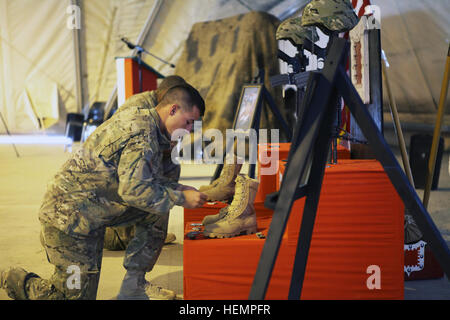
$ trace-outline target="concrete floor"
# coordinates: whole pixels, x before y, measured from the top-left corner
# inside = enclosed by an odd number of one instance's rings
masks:
[[[16,264],[47,279],[53,273],[53,267],[47,261],[39,240],[40,225],[37,214],[47,183],[69,155],[62,146],[17,146],[21,157],[17,158],[11,145],[0,145],[0,270]],[[153,271],[147,275],[147,280],[175,291],[181,300],[183,292],[183,209],[175,206],[171,212],[169,223],[169,232],[175,233],[177,239],[174,243],[165,246]],[[450,192],[449,155],[447,151],[443,158],[439,183],[439,189],[431,193],[429,211],[445,240],[450,244]],[[97,299],[111,299],[118,293],[125,271],[122,266],[123,252],[114,252],[105,250]],[[405,282],[405,299],[450,299],[450,282],[445,278],[434,280],[410,281]],[[181,182],[198,188],[200,185],[207,184],[214,171],[214,166],[202,165],[182,165]],[[0,301],[9,299],[4,290],[0,290]],[[423,190],[418,190],[419,197],[422,198]],[[393,150],[398,156],[398,151]]]
[[[53,266],[47,262],[44,250],[39,242],[40,225],[37,214],[48,182],[53,176],[69,155],[62,146],[40,146],[21,145],[17,146],[20,155],[18,159],[11,145],[0,145],[0,270],[13,266],[20,266],[39,275],[44,278],[50,277],[53,272]],[[177,239],[174,243],[165,245],[153,271],[147,274],[146,278],[153,283],[175,291],[182,300],[183,285],[183,207],[174,207],[170,214],[168,231],[174,233]],[[124,251],[104,251],[101,274],[97,298],[101,300],[111,299],[118,293],[125,271],[122,265]],[[187,176],[187,181],[181,182],[196,187],[208,183],[215,167],[205,165],[201,167],[190,165],[183,165],[182,172],[183,177]],[[0,290],[0,300],[9,299],[4,290]],[[190,179],[194,167],[195,180]]]

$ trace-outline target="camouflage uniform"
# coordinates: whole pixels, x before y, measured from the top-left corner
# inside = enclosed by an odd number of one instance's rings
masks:
[[[104,242],[104,248],[107,250],[125,250],[135,234],[135,225],[126,225],[124,226],[107,227],[105,231]],[[172,75],[168,78],[166,78],[166,86],[162,83],[160,88],[154,91],[150,91],[130,97],[126,104],[120,107],[119,111],[122,112],[137,104],[145,105],[151,108],[155,107],[158,103],[158,96],[160,101],[163,95],[172,87],[181,81],[178,79],[171,79]],[[163,159],[164,171],[163,175],[173,182],[178,183],[180,172],[180,166],[173,163],[170,158],[171,156],[170,150],[166,150],[163,155]],[[159,91],[163,89],[163,93]]]
[[[136,224],[135,235],[128,245],[124,259],[124,267],[131,271],[150,271],[155,264],[165,240],[170,209],[175,205],[181,205],[185,202],[183,193],[175,189],[180,185],[176,182],[179,176],[179,167],[170,161],[171,142],[168,136],[161,131],[159,115],[153,107],[156,103],[155,94],[149,91],[132,97],[112,116],[94,131],[79,150],[72,155],[49,184],[39,214],[39,218],[42,225],[42,240],[49,262],[55,265],[55,274],[47,281],[34,275],[22,277],[22,282],[18,281],[18,290],[25,288],[25,292],[17,297],[33,299],[95,299],[97,290],[101,264],[104,232],[106,227],[132,224]],[[65,282],[72,275],[66,271],[71,264],[81,269],[81,289],[69,289]]]

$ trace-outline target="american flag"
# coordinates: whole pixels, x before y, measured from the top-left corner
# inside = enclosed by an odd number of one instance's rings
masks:
[[[361,17],[363,14],[364,16],[365,8],[367,5],[371,5],[370,0],[352,0],[352,5],[358,17]]]
[[[355,12],[358,17],[359,18],[364,15],[366,6],[371,5],[370,0],[352,0],[351,2]],[[342,127],[345,131],[350,132],[350,112],[348,108],[344,105],[342,109],[341,115],[342,121]],[[349,148],[349,142],[347,141],[342,140],[340,143],[348,148]],[[344,38],[348,39],[350,33],[346,32],[343,36]],[[349,71],[349,63],[347,63],[347,74]]]

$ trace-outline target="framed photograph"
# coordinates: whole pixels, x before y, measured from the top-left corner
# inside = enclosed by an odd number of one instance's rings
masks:
[[[262,89],[262,85],[244,85],[242,89],[236,114],[234,121],[233,128],[247,130],[253,127],[256,112],[258,105],[260,101]]]
[[[351,60],[350,58],[351,66],[351,78],[352,82],[360,96],[364,104],[370,104],[370,86],[369,63],[369,47],[368,32],[369,28],[367,24],[367,16],[362,16],[358,24],[349,33],[351,44]]]

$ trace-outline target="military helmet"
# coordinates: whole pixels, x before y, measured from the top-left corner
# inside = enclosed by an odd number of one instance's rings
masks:
[[[319,40],[319,37],[314,27],[301,27],[301,17],[295,17],[294,18],[290,18],[282,22],[279,26],[276,32],[276,40],[288,40],[295,46],[299,46],[303,45],[305,38],[310,40],[313,43]]]
[[[358,19],[349,0],[313,0],[305,6],[302,16],[302,26],[317,26],[324,32],[328,34],[332,32],[346,32],[352,29],[358,23]]]

